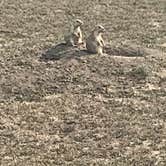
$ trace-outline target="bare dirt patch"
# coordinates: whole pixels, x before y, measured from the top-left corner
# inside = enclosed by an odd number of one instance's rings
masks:
[[[165,43],[166,27],[165,17],[166,15],[165,0],[148,0],[142,1],[118,0],[96,0],[92,1],[82,0],[69,1],[47,0],[48,1],[38,0],[33,1],[27,0],[5,0],[0,3],[0,112],[0,165],[119,165],[141,165],[151,165],[162,166],[166,165],[166,82],[165,75],[166,59],[165,50],[158,46]],[[96,55],[90,55],[84,52],[84,56],[77,55],[77,50],[75,55],[66,53],[60,59],[42,59],[43,52],[54,47],[57,44],[62,42],[64,33],[67,33],[71,20],[75,18],[80,18],[85,22],[84,31],[88,34],[95,24],[102,23],[108,30],[104,38],[113,45],[129,41],[153,49],[151,54],[143,57],[134,57],[107,55],[100,56]]]

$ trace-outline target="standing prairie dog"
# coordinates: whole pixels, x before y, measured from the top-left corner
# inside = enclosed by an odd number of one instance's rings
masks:
[[[105,45],[105,43],[103,39],[102,35],[105,31],[105,28],[101,25],[97,25],[88,38],[87,37],[86,43],[86,47],[88,52],[92,53],[96,53],[100,55],[104,54],[103,53],[103,49]]]
[[[81,27],[83,25],[83,21],[79,20],[81,19],[76,19],[73,32],[69,35],[64,37],[64,39],[67,45],[72,46],[81,46],[79,45],[83,44],[83,37]]]

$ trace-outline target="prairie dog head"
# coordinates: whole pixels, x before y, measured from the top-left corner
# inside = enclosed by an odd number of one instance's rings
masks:
[[[75,23],[75,27],[78,27],[83,25],[83,21],[79,19],[76,19],[74,25]]]
[[[94,30],[94,32],[97,32],[95,33],[100,34],[106,32],[105,28],[101,25],[97,25]]]

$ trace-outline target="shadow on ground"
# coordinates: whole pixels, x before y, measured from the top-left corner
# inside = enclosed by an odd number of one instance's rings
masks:
[[[79,57],[84,56],[89,54],[85,51],[87,50],[81,50],[75,47],[68,46],[64,43],[59,43],[61,44],[58,44],[50,48],[44,52],[40,58],[40,60],[46,61],[53,60],[59,60],[64,58],[71,59],[75,57]]]
[[[121,56],[130,57],[142,57],[149,54],[149,53],[148,49],[145,48],[141,46],[134,44],[127,44],[129,45],[124,45],[116,46],[106,45],[104,52],[109,55]]]
[[[75,47],[68,46],[64,43],[60,43],[50,48],[43,53],[40,59],[40,60],[44,61],[53,60],[59,60],[65,58],[65,59],[69,59],[77,57],[86,56],[88,55],[89,57],[91,54],[92,53],[88,53],[86,49],[82,50],[79,49]],[[148,54],[147,50],[144,48],[139,46],[133,45],[123,46],[113,46],[107,45],[104,50],[104,54],[105,53],[109,55],[119,56],[130,57],[142,57]]]

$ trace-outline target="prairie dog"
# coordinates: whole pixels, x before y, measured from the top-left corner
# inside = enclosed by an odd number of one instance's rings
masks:
[[[88,52],[92,53],[96,53],[100,55],[104,54],[103,53],[103,49],[105,45],[105,43],[103,39],[102,35],[105,31],[105,28],[101,25],[97,25],[88,38],[87,37],[86,43],[86,47]]]
[[[83,37],[81,27],[83,24],[83,23],[80,19],[76,19],[73,32],[69,35],[64,37],[64,39],[67,45],[72,46],[78,46],[82,44],[83,44]]]

